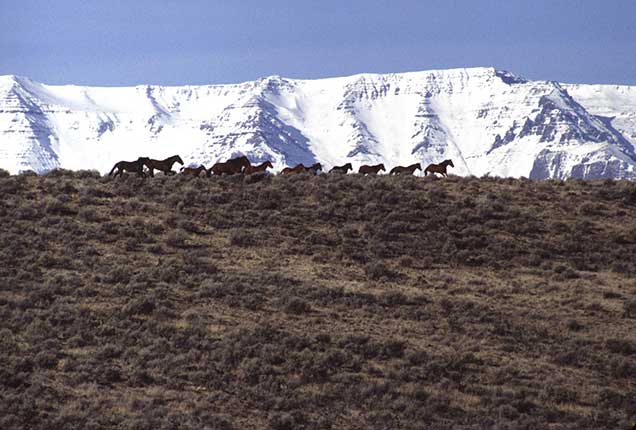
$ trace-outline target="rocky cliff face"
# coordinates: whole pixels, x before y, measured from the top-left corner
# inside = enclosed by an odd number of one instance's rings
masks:
[[[491,68],[473,68],[380,75],[369,74],[318,80],[292,80],[274,76],[243,84],[175,87],[147,86],[112,88],[45,85],[14,76],[0,77],[0,167],[13,172],[30,169],[41,172],[57,167],[108,171],[116,161],[147,155],[158,159],[179,153],[187,164],[208,164],[243,153],[256,161],[270,159],[277,170],[287,165],[320,161],[327,167],[352,161],[356,170],[359,164],[383,162],[388,166],[418,162],[426,164],[452,158],[456,167],[451,172],[462,175],[524,176],[534,178],[598,177],[629,178],[636,177],[636,88],[598,85],[570,85],[528,80]]]

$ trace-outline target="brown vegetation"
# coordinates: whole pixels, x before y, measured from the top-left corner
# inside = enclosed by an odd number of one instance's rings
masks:
[[[42,175],[0,176],[0,429],[180,428],[241,429],[417,428],[430,429],[572,429],[629,428],[636,409],[636,184],[619,181],[537,181],[482,178],[365,177],[361,175],[230,176],[203,178],[177,176],[105,178],[91,171],[71,172],[61,170]]]

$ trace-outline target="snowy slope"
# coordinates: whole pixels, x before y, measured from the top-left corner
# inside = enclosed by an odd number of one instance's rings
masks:
[[[525,176],[534,178],[597,177],[636,177],[636,87],[565,85],[543,81],[529,81],[492,68],[472,68],[379,75],[369,74],[317,80],[293,80],[275,76],[241,84],[179,87],[145,86],[118,88],[43,85],[22,77],[0,76],[0,167],[13,172],[29,169],[41,172],[57,167],[108,171],[116,161],[146,155],[158,159],[179,153],[187,164],[208,164],[244,153],[256,162],[269,158],[277,170],[287,165],[319,161],[328,167],[351,161],[356,169],[360,164],[382,162],[388,166],[438,162],[450,157],[455,162],[453,173],[463,175]]]
[[[569,94],[585,107],[590,113],[604,118],[636,148],[636,87],[611,85],[564,85]]]

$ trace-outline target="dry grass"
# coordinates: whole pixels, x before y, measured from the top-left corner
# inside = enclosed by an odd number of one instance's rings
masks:
[[[300,428],[569,429],[628,428],[636,412],[636,186],[626,181],[535,181],[476,178],[437,180],[409,177],[312,176],[241,178],[101,178],[96,173],[57,171],[47,175],[0,176],[0,428],[221,428]]]

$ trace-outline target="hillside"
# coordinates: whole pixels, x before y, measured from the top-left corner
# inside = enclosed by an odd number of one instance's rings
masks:
[[[407,165],[417,162],[427,164],[453,158],[457,175],[545,178],[636,178],[636,88],[627,86],[561,84],[549,81],[531,81],[494,68],[469,68],[390,74],[368,74],[313,80],[301,80],[272,76],[240,84],[166,87],[155,85],[113,88],[42,84],[19,76],[0,76],[0,167],[15,173],[31,169],[39,174],[59,167],[76,170],[93,168],[105,174],[119,159],[133,160],[142,155],[160,159],[179,153],[188,165],[209,164],[241,154],[257,161],[271,160],[276,170],[299,163],[311,164],[317,160],[328,167],[352,162],[355,169],[361,164]]]
[[[636,402],[636,189],[630,181],[533,181],[525,179],[381,177],[318,175],[199,178],[170,177],[109,179],[92,172],[53,171],[49,175],[0,176],[0,429],[184,428],[235,429],[371,429],[400,428],[453,429],[621,429],[633,424]]]

